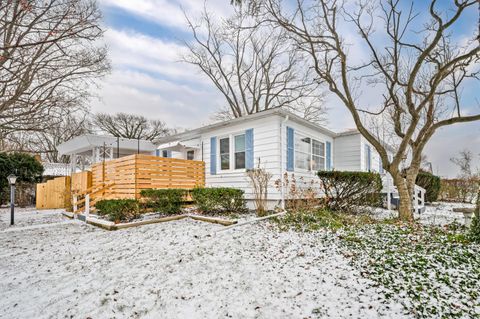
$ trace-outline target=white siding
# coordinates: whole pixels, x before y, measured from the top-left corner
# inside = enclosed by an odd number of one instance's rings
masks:
[[[354,134],[352,135],[340,136],[335,138],[334,164],[333,166],[335,170],[342,171],[358,171],[362,169],[362,165],[363,157],[362,158],[363,151],[361,145],[361,134]]]
[[[380,158],[379,154],[372,144],[371,146],[371,144],[362,136],[361,137],[361,154],[360,159],[361,167],[361,171],[367,171],[367,164],[365,160],[365,145],[370,145],[371,155],[371,171],[374,172],[379,172],[380,166]]]
[[[253,128],[254,132],[254,165],[257,166],[260,158],[260,165],[268,170],[273,175],[268,192],[269,199],[278,201],[281,198],[279,193],[274,186],[274,181],[280,178],[280,169],[279,165],[280,159],[280,140],[279,136],[280,116],[272,116],[270,117],[245,122],[235,125],[231,125],[214,130],[202,136],[203,148],[206,176],[206,185],[209,187],[232,187],[244,190],[246,199],[252,199],[252,191],[246,173],[246,169],[224,171],[220,170],[218,149],[219,147],[219,142],[218,138],[227,135],[241,133],[249,129]],[[210,175],[210,138],[214,136],[217,137],[217,149],[216,153],[217,163],[217,171],[215,175]]]

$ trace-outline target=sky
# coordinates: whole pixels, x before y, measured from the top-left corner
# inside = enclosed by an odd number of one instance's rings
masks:
[[[204,1],[200,0],[98,0],[104,17],[105,42],[108,47],[112,68],[111,74],[101,81],[97,99],[92,100],[92,111],[109,113],[124,112],[144,115],[150,118],[164,120],[169,127],[181,129],[192,129],[212,122],[212,115],[225,105],[224,99],[209,80],[191,65],[180,62],[181,55],[186,52],[183,42],[192,40],[188,29],[183,11],[190,17],[197,18],[203,9]],[[476,165],[480,166],[480,122],[465,124],[459,124],[442,129],[434,136],[427,146],[425,152],[437,175],[453,177],[459,172],[449,159],[464,149],[470,149],[476,156]],[[325,102],[328,108],[328,127],[336,132],[355,127],[352,118],[344,106],[332,96],[328,96]],[[229,0],[208,0],[205,4],[209,12],[213,12],[219,18],[228,16],[233,11]],[[480,107],[474,102],[480,98],[479,90],[474,91],[470,90],[466,99],[470,112],[480,112]],[[458,29],[460,35],[464,30]]]

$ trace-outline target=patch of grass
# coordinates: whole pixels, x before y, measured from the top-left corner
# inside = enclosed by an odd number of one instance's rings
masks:
[[[403,301],[405,308],[418,318],[480,318],[480,295],[478,290],[480,279],[480,245],[470,242],[466,229],[459,225],[450,225],[443,228],[414,224],[386,223],[378,223],[343,229],[340,236],[347,251],[354,252],[352,262],[356,267],[360,268],[363,275],[373,280],[384,293],[386,297],[398,297]]]

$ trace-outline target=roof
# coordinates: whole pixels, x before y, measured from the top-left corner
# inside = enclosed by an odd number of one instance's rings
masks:
[[[44,176],[68,176],[69,174],[69,168],[70,168],[69,164],[63,163],[42,163],[44,170],[42,174]]]
[[[304,119],[282,108],[275,108],[247,115],[242,117],[216,123],[180,133],[159,139],[159,145],[173,141],[197,137],[197,136],[210,131],[227,126],[241,123],[272,116],[274,115],[286,117],[293,121],[333,137],[334,137],[338,134],[324,127]]]
[[[105,135],[96,135],[88,134],[80,136],[74,138],[59,145],[57,148],[60,155],[66,155],[77,154],[91,150],[95,147],[117,147],[117,137]],[[145,140],[119,138],[119,148],[122,150],[135,150],[139,149],[140,152],[152,152],[157,148],[151,141]]]

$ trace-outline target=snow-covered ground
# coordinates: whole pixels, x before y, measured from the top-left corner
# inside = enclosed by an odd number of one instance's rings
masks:
[[[474,208],[475,205],[466,203],[444,202],[436,202],[432,204],[427,206],[426,205],[426,210],[421,214],[415,214],[415,219],[425,225],[434,225],[441,226],[455,222],[461,224],[465,224],[465,218],[463,213],[455,212],[452,210],[455,208]],[[385,209],[377,208],[373,212],[374,216],[381,218],[392,218],[398,216],[398,211],[394,210],[389,211]]]
[[[6,210],[1,210],[0,218],[0,318],[229,318],[405,318],[401,304],[384,300],[383,295],[370,285],[339,251],[337,240],[333,236],[314,233],[279,232],[269,221],[246,225],[208,237],[223,226],[190,220],[183,220],[132,228],[111,232],[62,217],[59,211],[30,211],[17,213],[17,225],[8,227],[9,216]]]

